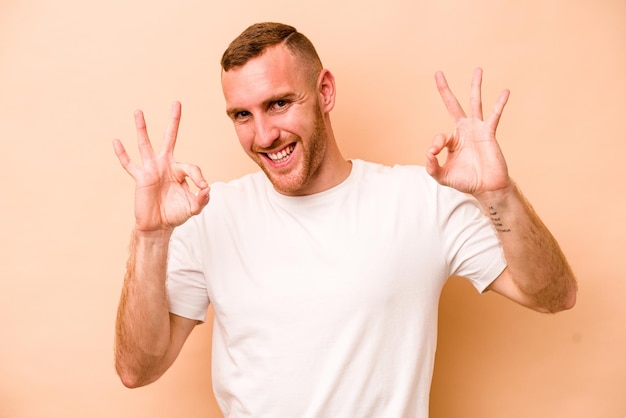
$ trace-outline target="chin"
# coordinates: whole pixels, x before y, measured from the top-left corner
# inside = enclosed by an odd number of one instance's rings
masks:
[[[266,174],[273,186],[279,193],[287,195],[300,195],[305,194],[306,183],[302,177],[300,173],[296,174],[284,174],[268,173],[266,170]]]
[[[283,181],[286,179],[277,179],[269,178],[273,186],[279,193],[287,195],[298,195],[303,194],[303,190],[304,188],[301,182],[287,181]]]

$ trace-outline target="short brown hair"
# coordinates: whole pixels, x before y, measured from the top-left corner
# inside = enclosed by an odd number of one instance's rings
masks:
[[[268,48],[276,45],[283,44],[288,48],[291,53],[306,60],[311,65],[319,70],[322,70],[322,63],[311,41],[304,35],[299,32],[292,26],[280,23],[270,22],[252,24],[232,41],[222,56],[221,65],[224,71],[243,66],[250,60],[260,55]]]

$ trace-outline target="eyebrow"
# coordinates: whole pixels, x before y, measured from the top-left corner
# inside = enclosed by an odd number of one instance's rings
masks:
[[[226,112],[227,116],[231,118],[232,119],[238,113],[242,111],[245,111],[245,109],[241,108],[229,108],[231,109],[227,109]]]

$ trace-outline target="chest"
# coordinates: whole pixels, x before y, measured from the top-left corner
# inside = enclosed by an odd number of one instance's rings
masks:
[[[279,317],[295,318],[303,311],[321,319],[329,312],[343,317],[369,309],[422,306],[430,310],[431,300],[436,300],[446,278],[438,248],[433,244],[431,223],[413,211],[400,212],[392,205],[340,203],[295,212],[278,206],[261,209],[245,219],[231,219],[221,224],[220,240],[211,242],[207,254],[205,265],[210,297],[217,314],[221,313],[228,317],[268,315],[274,321]]]

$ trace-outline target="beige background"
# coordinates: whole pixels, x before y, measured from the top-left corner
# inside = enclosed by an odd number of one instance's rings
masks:
[[[485,67],[485,106],[489,109],[501,89],[510,88],[513,92],[498,134],[512,173],[568,255],[581,283],[577,308],[555,316],[538,315],[492,295],[478,296],[468,284],[455,278],[446,286],[441,305],[440,340],[432,396],[432,417],[626,418],[626,282],[622,276],[626,229],[623,155],[626,150],[626,0],[535,0],[508,2],[495,0],[281,1],[156,1],[2,0],[0,7],[0,136],[1,219],[0,308],[2,323],[0,351],[0,417],[218,417],[211,395],[210,372],[210,324],[197,328],[172,370],[160,381],[144,389],[123,389],[112,368],[113,326],[132,224],[133,183],[118,165],[110,142],[120,136],[134,153],[133,109],[143,108],[154,140],[159,143],[172,100],[183,101],[183,116],[177,159],[200,164],[209,180],[228,179],[255,169],[240,149],[224,108],[219,81],[219,57],[229,41],[250,23],[272,19],[294,24],[313,40],[338,82],[338,103],[333,118],[344,155],[386,163],[422,163],[432,136],[451,128],[431,75],[442,68],[464,104],[473,67]]]

